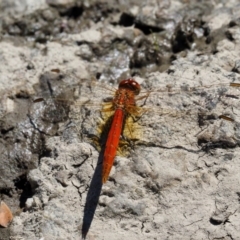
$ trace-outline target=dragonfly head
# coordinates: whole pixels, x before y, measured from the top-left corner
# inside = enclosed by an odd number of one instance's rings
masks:
[[[119,88],[129,89],[129,90],[133,91],[135,95],[138,95],[140,92],[140,88],[141,90],[140,84],[133,79],[134,78],[128,78],[130,79],[122,80],[119,84]]]

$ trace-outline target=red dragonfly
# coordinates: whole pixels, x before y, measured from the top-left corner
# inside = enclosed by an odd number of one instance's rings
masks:
[[[133,79],[134,78],[130,78],[120,82],[111,106],[110,109],[115,111],[113,117],[110,129],[108,135],[105,147],[103,160],[102,177],[102,183],[106,182],[109,176],[117,151],[120,137],[124,123],[124,120],[129,116],[138,117],[144,112],[143,108],[137,107],[135,98],[140,92],[140,84]],[[234,120],[224,115],[220,115],[219,117],[230,121]],[[231,83],[230,86],[235,87],[240,87],[240,84],[236,83]],[[148,97],[148,94],[137,99],[137,100]]]
[[[120,138],[123,132],[123,128],[131,128],[126,121],[129,117],[132,118],[139,117],[146,112],[153,109],[149,108],[143,108],[136,105],[136,101],[147,98],[151,95],[156,96],[159,101],[160,92],[162,95],[162,89],[151,91],[149,91],[142,96],[135,97],[139,95],[141,87],[139,83],[132,78],[120,81],[117,91],[116,89],[113,99],[107,102],[107,107],[102,108],[102,113],[110,112],[114,114],[111,119],[111,126],[110,126],[106,142],[104,146],[103,162],[102,173],[102,183],[105,183],[108,179],[119,146]],[[203,87],[199,90],[199,88],[189,89],[184,92],[197,92],[203,90],[210,89],[210,87],[220,87],[212,85]],[[168,87],[164,89],[168,94],[173,95],[177,92],[184,90],[174,89]],[[232,121],[232,118],[225,115],[218,116],[227,120]],[[240,84],[236,83],[232,83],[230,86],[235,87],[240,87]],[[86,100],[85,103],[79,105],[85,106],[89,105]],[[178,117],[182,116],[188,111],[179,114]],[[153,110],[162,114],[162,110],[157,110]],[[194,112],[195,116],[198,111],[196,108]],[[222,86],[229,86],[228,84],[222,84]],[[93,106],[90,102],[90,106]],[[107,87],[105,88],[102,89],[108,89]],[[193,114],[191,113],[188,112],[188,114]],[[128,130],[131,132],[131,129]],[[56,73],[56,71],[53,72]],[[193,106],[196,107],[196,105]]]
[[[114,159],[116,155],[123,126],[125,118],[129,115],[134,116],[139,116],[141,113],[140,108],[136,107],[135,96],[140,93],[140,86],[134,79],[130,78],[126,80],[122,80],[119,84],[118,90],[116,91],[115,96],[113,100],[111,110],[115,110],[110,128],[107,139],[104,152],[102,172],[102,181],[104,184],[107,180],[113,165]]]

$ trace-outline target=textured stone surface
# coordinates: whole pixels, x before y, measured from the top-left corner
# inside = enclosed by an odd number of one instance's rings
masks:
[[[179,1],[149,1],[142,3],[138,1],[123,1],[118,5],[113,1],[22,1],[22,5],[7,1],[1,1],[5,14],[1,12],[0,59],[0,86],[1,96],[0,116],[1,136],[0,196],[13,211],[14,219],[9,228],[0,230],[1,239],[27,240],[78,239],[83,235],[88,239],[224,239],[239,239],[239,180],[240,165],[239,161],[240,122],[239,89],[229,87],[229,82],[239,82],[239,4],[235,1],[230,1],[226,4],[211,2],[185,4]],[[101,120],[100,103],[112,94],[118,80],[135,75],[142,85],[142,96],[151,91],[144,106],[147,110],[137,122],[141,127],[135,140],[128,147],[129,153],[125,156],[117,156],[109,180],[105,185],[101,186],[101,155],[91,144],[98,134],[97,125]],[[219,119],[219,114],[231,117],[234,121]],[[32,11],[25,11],[24,5]],[[140,105],[144,103],[144,99],[139,101]],[[55,95],[54,100],[48,95]]]

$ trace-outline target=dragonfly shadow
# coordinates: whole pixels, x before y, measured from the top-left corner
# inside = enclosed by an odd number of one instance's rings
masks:
[[[98,203],[102,187],[102,167],[103,155],[103,151],[101,151],[98,159],[96,168],[87,194],[86,201],[84,208],[83,222],[82,225],[82,239],[86,239],[87,234],[90,228]]]
[[[112,116],[109,116],[106,122],[102,127],[101,125],[101,130],[102,132],[100,138],[98,139],[101,144],[101,150],[98,159],[96,168],[87,194],[86,201],[84,208],[83,222],[82,225],[82,239],[85,239],[90,228],[98,203],[100,195],[102,188],[102,166],[104,154],[105,147],[109,131],[110,126],[112,121]]]

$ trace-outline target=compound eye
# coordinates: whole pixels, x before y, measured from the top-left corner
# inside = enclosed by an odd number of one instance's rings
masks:
[[[134,92],[135,95],[138,95],[140,92],[140,84],[136,82],[133,78],[130,78],[126,80],[122,80],[119,84],[119,88],[123,88],[128,89]]]

